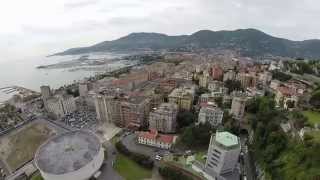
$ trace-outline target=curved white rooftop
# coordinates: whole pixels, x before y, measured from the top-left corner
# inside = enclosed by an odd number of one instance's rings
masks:
[[[45,144],[41,145],[37,152],[35,156],[35,162],[37,166],[40,170],[44,172],[58,175],[67,173],[75,171],[83,167],[92,161],[93,159],[98,153],[101,147],[101,144],[99,140],[96,136],[89,132],[81,131],[73,131],[56,136],[48,140]]]

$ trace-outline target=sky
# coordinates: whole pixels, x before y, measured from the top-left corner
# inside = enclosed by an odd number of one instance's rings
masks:
[[[88,46],[103,41],[116,39],[133,32],[157,32],[172,35],[191,34],[201,29],[220,30],[231,30],[243,28],[256,28],[274,36],[286,38],[293,40],[320,39],[320,3],[316,0],[0,0],[0,61],[20,59],[42,56],[58,52],[74,47]]]

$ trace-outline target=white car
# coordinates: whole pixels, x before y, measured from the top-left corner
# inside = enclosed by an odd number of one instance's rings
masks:
[[[158,155],[156,155],[155,159],[159,161],[163,158],[162,157]]]

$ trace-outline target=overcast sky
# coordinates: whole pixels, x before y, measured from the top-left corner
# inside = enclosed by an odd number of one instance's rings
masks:
[[[73,47],[86,46],[102,41],[115,39],[133,32],[158,32],[173,35],[190,34],[201,29],[220,30],[231,30],[241,28],[256,28],[272,35],[296,40],[313,39],[320,39],[320,3],[316,0],[1,0],[0,9],[0,61],[25,57],[39,56],[61,51]]]

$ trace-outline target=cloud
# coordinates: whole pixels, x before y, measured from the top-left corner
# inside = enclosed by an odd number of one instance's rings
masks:
[[[16,0],[3,0],[0,9],[0,21],[2,22],[0,30],[0,46],[1,50],[0,56],[12,53],[13,57],[19,51],[19,55],[32,53],[37,54],[48,54],[68,48],[93,44],[103,41],[115,39],[133,32],[157,32],[172,35],[190,34],[201,29],[222,30],[231,30],[241,28],[256,28],[275,36],[299,40],[320,38],[320,24],[315,20],[320,19],[320,3],[313,0],[283,0],[279,1],[271,0],[163,0],[51,0],[30,0],[26,1]]]
[[[97,4],[100,1],[96,0],[85,0],[83,1],[78,1],[66,3],[65,2],[64,6],[66,9],[81,8],[88,6]]]

